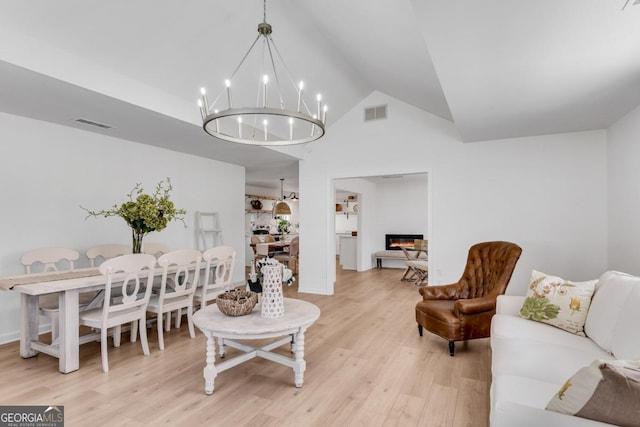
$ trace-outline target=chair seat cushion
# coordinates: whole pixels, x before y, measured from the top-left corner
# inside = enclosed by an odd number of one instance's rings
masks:
[[[96,328],[100,328],[102,324],[102,317],[103,309],[101,306],[100,308],[92,309],[80,312],[80,324]],[[126,323],[131,320],[132,315],[140,312],[140,306],[110,313],[108,322],[107,323],[107,327],[111,327],[115,325]]]
[[[418,302],[416,306],[416,321],[426,329],[450,341],[454,341],[463,339],[461,328],[460,319],[454,313],[454,307],[455,301],[451,300],[427,300]]]
[[[181,295],[172,298],[170,297],[171,293],[169,293],[169,297],[165,297],[163,305],[164,311],[171,311],[175,309],[180,308],[187,307],[190,303],[192,299],[190,295]],[[159,295],[152,295],[147,306],[147,311],[157,311],[159,308]]]

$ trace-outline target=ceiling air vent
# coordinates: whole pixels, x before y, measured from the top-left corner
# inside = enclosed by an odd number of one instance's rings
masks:
[[[76,122],[105,129],[109,129],[113,127],[112,126],[104,124],[89,120],[80,118],[74,120]]]
[[[366,108],[365,107],[365,111],[364,120],[367,121],[378,120],[387,118],[387,104],[379,106]]]

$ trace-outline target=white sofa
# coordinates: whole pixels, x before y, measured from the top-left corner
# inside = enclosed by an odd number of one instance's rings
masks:
[[[603,273],[598,282],[587,315],[585,326],[586,337],[576,335],[550,325],[521,318],[519,312],[525,298],[518,296],[499,296],[497,304],[497,313],[493,318],[491,328],[492,372],[490,421],[491,427],[507,427],[604,426],[608,424],[545,410],[547,404],[565,382],[579,369],[598,359],[640,359],[640,278],[615,271]]]

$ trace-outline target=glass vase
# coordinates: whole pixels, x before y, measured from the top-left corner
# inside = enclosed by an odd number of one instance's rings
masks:
[[[142,246],[143,238],[145,233],[141,231],[132,228],[132,253],[136,254],[141,253],[142,253]]]

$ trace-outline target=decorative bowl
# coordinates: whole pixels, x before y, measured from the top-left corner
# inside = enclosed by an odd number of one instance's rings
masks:
[[[219,309],[223,314],[236,317],[246,315],[250,313],[258,302],[258,295],[254,292],[242,290],[231,290],[233,291],[228,291],[221,294],[216,297],[216,303]]]

